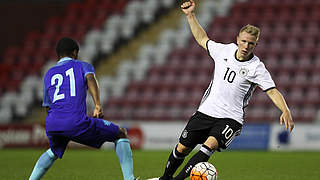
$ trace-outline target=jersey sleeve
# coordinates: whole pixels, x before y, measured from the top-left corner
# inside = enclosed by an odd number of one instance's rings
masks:
[[[250,79],[249,80],[255,83],[264,91],[266,91],[270,89],[275,88],[275,84],[269,72],[266,68],[264,64],[261,61],[256,68],[254,76],[250,77]]]
[[[43,101],[42,106],[45,107],[49,107],[51,104],[50,98],[48,94],[46,85],[46,81],[44,78],[43,83]]]
[[[211,56],[213,60],[217,59],[219,55],[223,49],[226,45],[221,43],[218,43],[214,41],[210,40],[208,40],[206,44],[207,48],[207,49],[209,56]]]
[[[94,74],[95,75],[94,67],[90,64],[86,62],[83,62],[82,60],[81,64],[84,72],[84,76],[85,78],[87,74]]]

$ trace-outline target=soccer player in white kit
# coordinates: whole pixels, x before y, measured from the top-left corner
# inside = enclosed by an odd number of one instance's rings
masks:
[[[208,161],[215,150],[226,149],[235,137],[240,134],[243,122],[244,110],[248,103],[253,92],[257,86],[261,88],[282,112],[280,119],[280,124],[284,123],[287,130],[291,132],[294,126],[290,111],[281,93],[276,89],[275,84],[268,71],[258,57],[252,53],[257,44],[260,32],[259,28],[251,25],[246,25],[241,29],[237,38],[237,44],[223,44],[215,42],[209,39],[206,33],[200,25],[197,20],[194,13],[195,4],[193,0],[181,4],[182,11],[186,14],[192,33],[198,44],[208,51],[209,56],[213,59],[215,64],[214,75],[207,90],[204,94],[198,110],[189,120],[179,139],[179,142],[170,155],[163,176],[159,178],[153,178],[153,180],[181,180],[188,177],[194,165],[199,162]],[[200,150],[189,160],[185,166],[177,176],[173,178],[173,174],[182,163],[184,159],[194,148],[198,144],[202,144]]]

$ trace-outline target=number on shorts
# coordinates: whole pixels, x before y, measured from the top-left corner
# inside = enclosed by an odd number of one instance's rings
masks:
[[[235,132],[234,131],[229,125],[226,125],[225,129],[222,131],[222,133],[225,137],[227,141],[226,140],[225,146],[228,147],[231,143],[237,134],[238,135],[239,135],[241,130],[239,130]]]
[[[222,134],[224,134],[225,138],[228,139],[231,137],[232,137],[232,136],[234,132],[233,133],[233,129],[230,128],[229,125],[226,125],[225,129],[222,131]]]

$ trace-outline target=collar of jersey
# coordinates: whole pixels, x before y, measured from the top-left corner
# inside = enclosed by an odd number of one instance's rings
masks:
[[[254,55],[255,54],[251,53],[249,58],[245,60],[239,60],[236,55],[236,54],[238,50],[236,50],[234,55],[236,60],[239,62],[246,62],[251,60],[252,58],[253,60]]]
[[[73,59],[69,57],[63,57],[65,58],[62,58],[56,63],[59,64]]]

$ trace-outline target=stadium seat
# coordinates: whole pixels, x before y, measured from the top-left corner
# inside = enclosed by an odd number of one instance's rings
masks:
[[[311,122],[320,104],[315,97],[319,95],[320,79],[319,75],[320,67],[320,59],[318,54],[319,28],[318,22],[320,9],[318,3],[311,0],[286,0],[282,1],[272,0],[254,0],[250,2],[236,2],[227,15],[222,17],[221,10],[213,11],[214,17],[207,26],[208,35],[214,39],[225,43],[234,42],[240,27],[248,23],[258,25],[262,31],[259,44],[255,52],[266,65],[277,85],[288,100],[289,106],[293,105],[293,115],[296,121]],[[189,30],[185,26],[180,30],[166,30],[162,35],[155,49],[146,44],[141,50],[136,63],[123,64],[117,74],[125,76],[114,78],[112,82],[102,82],[101,86],[104,91],[100,93],[104,100],[106,118],[113,120],[187,120],[195,110],[211,80],[213,63],[211,58],[207,56],[207,52],[200,47],[193,39],[189,40],[190,34]],[[12,73],[13,79],[6,85],[8,76],[0,74],[0,86],[5,86],[3,91],[19,90],[19,84],[25,75],[40,75],[39,72],[50,57],[55,59],[54,44],[62,35],[71,35],[83,43],[81,57],[91,59],[99,53],[110,54],[123,39],[130,40],[136,33],[139,26],[153,22],[164,6],[175,2],[170,0],[162,1],[133,1],[127,4],[128,0],[119,0],[115,2],[110,0],[87,0],[83,2],[70,3],[64,17],[54,17],[48,20],[42,33],[35,31],[26,36],[22,48],[9,48],[5,54],[5,60],[1,61],[1,71],[12,71],[13,66],[17,65],[21,71]],[[254,107],[248,110],[248,122],[278,121],[279,113],[275,106],[270,107],[271,100],[259,89],[254,95],[251,103]],[[25,111],[24,107],[18,107],[22,115]],[[24,66],[30,67],[25,71]],[[89,31],[88,36],[83,36]],[[229,2],[224,1],[220,4]],[[119,13],[123,12],[123,16]]]
[[[307,54],[301,54],[298,58],[296,68],[295,68],[297,72],[312,72],[312,70],[314,66],[314,60],[312,60],[312,58]]]
[[[281,72],[287,72],[287,73],[295,71],[296,65],[297,63],[295,59],[296,59],[294,55],[295,54],[285,54],[282,58],[280,62],[281,63],[280,66],[279,70],[281,70]]]
[[[297,86],[295,86],[296,88],[291,89],[290,93],[287,96],[287,98],[288,104],[293,105],[303,105],[304,103],[305,96],[303,90],[301,88],[297,88]]]
[[[306,93],[306,95],[304,99],[303,100],[305,104],[310,104],[308,105],[316,106],[320,104],[319,94],[320,96],[319,88],[310,88]]]
[[[285,72],[281,72],[275,77],[274,81],[275,79],[276,84],[280,87],[287,88],[292,86],[292,79],[289,73]]]
[[[266,112],[265,115],[265,120],[267,121],[264,122],[272,122],[276,122],[280,120],[281,111],[280,110],[273,106],[272,106],[268,108],[266,107],[265,106],[266,111],[265,109]],[[263,122],[261,122],[263,123],[265,123]],[[263,121],[264,119],[262,120]]]
[[[273,56],[269,56],[264,59],[262,59],[263,62],[268,70],[272,72],[277,72],[280,70],[278,69],[282,69],[279,66],[279,58],[276,58],[278,57],[271,55]]]
[[[317,75],[320,65],[317,55],[317,39],[315,35],[318,30],[316,23],[307,21],[310,14],[316,18],[318,13],[310,13],[309,10],[313,5],[311,1],[305,0],[301,0],[296,4],[290,0],[281,2],[274,0],[263,1],[261,0],[255,0],[251,2],[237,2],[230,11],[229,16],[218,16],[209,24],[208,35],[217,41],[226,43],[235,42],[235,38],[239,28],[248,23],[257,24],[261,27],[262,31],[259,44],[256,50],[256,53],[266,65],[275,81],[278,89],[286,96],[289,105],[293,107],[293,114],[297,121],[309,122],[315,109],[308,110],[304,109],[305,103],[319,107],[319,102],[311,100],[319,94],[316,90],[319,86],[319,77]],[[142,102],[134,116],[137,119],[159,120],[174,119],[186,120],[193,113],[200,102],[202,95],[209,84],[212,72],[212,63],[206,52],[202,50],[194,40],[190,40],[188,47],[181,47],[173,49],[169,52],[168,58],[162,57],[158,59],[167,59],[163,64],[151,65],[151,63],[142,63],[144,69],[149,68],[146,79],[140,78],[140,82],[132,84],[139,89],[144,89],[148,87],[153,90],[144,90],[141,94],[145,98],[139,98],[135,91],[128,90],[130,98]],[[279,120],[280,112],[276,107],[272,106],[272,102],[264,92],[259,90],[253,95],[251,104],[255,107],[248,109],[248,121],[253,122],[271,122]],[[174,37],[178,37],[171,30],[164,32],[159,44],[163,44],[164,49],[172,46],[167,46],[165,42],[175,43]],[[144,54],[141,59],[145,60],[150,59],[150,54],[155,53],[150,50],[145,49]],[[131,7],[131,11],[135,11],[135,8]],[[244,16],[249,18],[243,20]],[[306,31],[305,36],[301,35]],[[302,112],[304,116],[300,115]]]
[[[302,88],[304,88],[308,86],[309,78],[310,78],[307,73],[308,72],[305,72],[301,73],[296,73],[294,77],[293,78],[293,84],[291,84],[295,87]]]
[[[304,107],[300,109],[299,120],[303,122],[310,122],[314,121],[316,116],[317,110],[315,107],[311,106],[304,106]]]
[[[66,9],[65,14],[58,17],[49,18],[43,28],[43,32],[36,30],[30,32],[25,36],[23,45],[21,47],[16,47],[8,48],[3,59],[7,59],[11,61],[1,61],[1,67],[5,67],[7,74],[12,74],[8,76],[1,75],[0,79],[6,78],[8,82],[8,86],[1,89],[1,92],[10,91],[18,92],[19,87],[25,76],[29,75],[32,76],[37,75],[37,76],[41,75],[41,70],[49,59],[56,59],[56,55],[54,49],[55,44],[57,40],[64,36],[69,36],[76,39],[81,43],[83,37],[87,32],[88,29],[100,28],[104,22],[107,14],[119,13],[127,3],[127,0],[121,0],[114,3],[108,0],[87,0],[83,2],[76,2],[70,3]],[[20,106],[16,106],[19,112],[24,112],[27,108]],[[107,4],[111,5],[109,10]],[[14,110],[9,112],[15,112]]]
[[[245,116],[246,122],[263,122],[265,121],[265,117],[266,113],[265,108],[262,106],[256,106],[252,107],[249,107],[245,110],[246,114]]]

